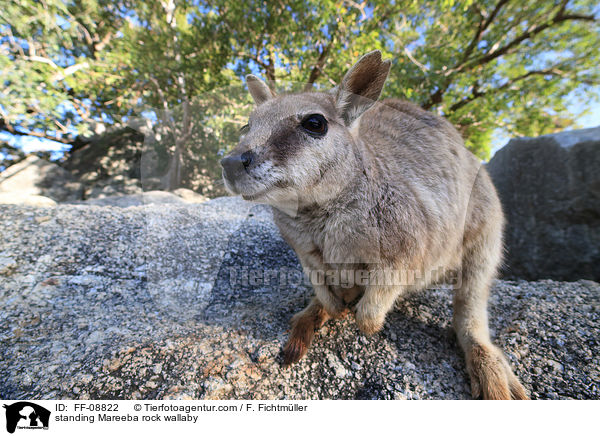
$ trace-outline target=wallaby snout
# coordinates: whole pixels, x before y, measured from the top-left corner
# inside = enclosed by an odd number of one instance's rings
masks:
[[[223,177],[228,180],[230,184],[233,183],[241,177],[250,166],[255,158],[254,153],[250,151],[247,151],[241,154],[227,156],[220,161],[223,171]]]

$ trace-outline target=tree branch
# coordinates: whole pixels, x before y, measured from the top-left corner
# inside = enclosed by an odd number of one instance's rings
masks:
[[[246,58],[253,61],[263,68],[266,71],[269,67],[268,65],[259,59],[258,55],[255,56],[253,55],[248,54],[244,52],[238,52],[237,56]]]
[[[509,3],[509,0],[500,0],[492,12],[485,18],[482,14],[478,26],[478,28],[473,37],[469,45],[465,51],[462,58],[460,62],[456,65],[451,70],[465,63],[468,59],[477,45],[480,41],[484,33],[503,7]]]
[[[62,80],[66,77],[73,74],[79,70],[89,68],[89,62],[83,62],[81,63],[72,65],[52,75],[50,81],[58,81]]]
[[[50,59],[40,56],[36,55],[33,55],[29,56],[25,56],[23,57],[25,60],[43,63],[50,65],[55,69],[60,69],[60,67]]]
[[[334,42],[335,37],[333,34],[332,37],[328,44],[324,47],[319,56],[315,64],[312,69],[307,82],[304,89],[306,91],[310,90],[315,82],[321,74],[325,63]]]
[[[449,108],[449,112],[454,112],[467,104],[483,96],[493,94],[509,87],[522,80],[535,75],[550,75],[564,77],[566,76],[565,72],[560,70],[558,66],[554,66],[550,68],[541,70],[533,70],[521,75],[508,80],[508,81],[500,86],[493,88],[483,92],[479,91],[476,85],[474,85],[472,94],[469,96],[460,100]]]
[[[68,145],[72,145],[83,142],[85,143],[90,141],[84,141],[78,136],[75,138],[66,138],[54,136],[49,135],[44,132],[22,132],[6,122],[3,118],[0,118],[0,131],[4,131],[17,136],[27,136],[41,138],[50,140]]]
[[[424,73],[428,72],[428,68],[424,65],[417,61],[407,47],[404,47],[403,51],[409,59],[414,64]]]
[[[155,86],[161,102],[163,106],[163,116],[166,120],[172,130],[174,139],[177,137],[176,133],[176,127],[170,113],[168,102],[164,93],[158,81],[154,77],[150,76],[149,79]]]
[[[530,26],[527,30],[501,48],[492,48],[492,50],[483,56],[475,59],[469,62],[459,63],[456,67],[449,69],[446,73],[446,79],[435,92],[431,94],[428,100],[421,106],[427,110],[437,104],[441,103],[444,94],[452,82],[451,77],[457,73],[487,64],[493,60],[511,52],[524,41],[555,25],[559,24],[566,21],[575,20],[591,21],[595,22],[596,18],[592,15],[566,14],[565,11],[568,0],[563,0],[559,9],[552,19],[542,24]],[[498,6],[495,10],[499,11]]]
[[[476,59],[469,63],[464,64],[464,67],[456,70],[456,72],[476,66],[485,64],[509,52],[513,48],[526,40],[555,25],[566,21],[573,20],[596,21],[594,16],[572,14],[564,15],[559,11],[550,21],[543,24],[531,27],[507,44],[502,47],[490,52],[481,58]]]
[[[267,49],[267,57],[269,61],[268,65],[267,63],[265,74],[266,74],[267,82],[268,86],[273,90],[275,86],[275,66],[274,59],[272,51],[268,48]],[[269,34],[269,40],[271,40],[271,36]]]

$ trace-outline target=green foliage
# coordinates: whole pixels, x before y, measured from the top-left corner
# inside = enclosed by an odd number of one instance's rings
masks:
[[[575,124],[576,115],[566,109],[573,95],[584,101],[597,97],[600,80],[600,28],[593,12],[597,2],[587,0],[536,1],[532,0],[472,0],[390,1],[292,0],[288,2],[214,0],[65,0],[23,0],[6,4],[0,12],[0,69],[4,85],[0,93],[0,129],[15,134],[31,134],[72,143],[74,134],[90,132],[96,122],[123,124],[150,106],[158,119],[157,130],[171,129],[170,140],[157,145],[163,155],[174,156],[167,167],[173,182],[199,183],[203,169],[208,180],[216,176],[217,151],[235,142],[235,131],[248,107],[246,97],[229,91],[241,87],[244,74],[257,72],[272,83],[301,82],[331,87],[361,54],[377,48],[393,60],[393,68],[383,96],[405,98],[446,116],[461,131],[469,148],[482,158],[488,158],[492,133],[498,128],[511,135],[541,135]],[[215,103],[213,89],[228,97]]]
[[[68,143],[76,133],[85,133],[102,102],[98,98],[93,85],[94,79],[105,80],[107,69],[105,56],[108,51],[110,39],[115,36],[123,21],[117,12],[120,8],[127,7],[126,3],[90,0],[64,2],[59,0],[48,0],[42,1],[4,2],[0,14],[0,68],[3,85],[0,95],[0,126],[11,133],[26,132],[36,136],[49,137]]]

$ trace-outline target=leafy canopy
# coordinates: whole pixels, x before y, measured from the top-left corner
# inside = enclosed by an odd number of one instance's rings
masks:
[[[4,86],[0,89],[0,130],[19,135],[35,135],[73,144],[78,134],[89,133],[97,123],[123,124],[142,107],[169,111],[184,107],[172,137],[171,153],[193,151],[194,157],[212,166],[218,145],[189,144],[193,131],[205,138],[204,121],[186,118],[185,109],[214,89],[241,84],[243,75],[253,71],[271,82],[301,82],[328,86],[336,83],[361,54],[377,48],[394,61],[384,95],[405,98],[446,116],[461,131],[469,148],[484,159],[489,155],[492,132],[499,128],[511,135],[540,135],[574,125],[578,115],[567,110],[573,97],[587,103],[597,97],[600,84],[600,31],[595,0],[536,1],[530,0],[335,1],[293,0],[288,2],[213,0],[115,0],[23,0],[5,4],[0,12],[0,71]],[[219,118],[221,123],[240,122],[246,103],[237,101],[232,114]],[[205,117],[215,117],[207,111]]]

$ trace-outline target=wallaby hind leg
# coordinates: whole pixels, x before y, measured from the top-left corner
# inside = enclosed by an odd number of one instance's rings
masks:
[[[471,379],[472,394],[474,398],[493,399],[528,399],[526,392],[512,370],[502,351],[492,344],[489,333],[488,322],[487,304],[490,286],[496,272],[496,266],[500,262],[501,248],[501,239],[500,232],[489,232],[478,236],[476,241],[464,247],[462,271],[462,282],[454,294],[454,326],[459,342],[465,353],[467,369]]]
[[[317,298],[313,297],[311,301],[307,307],[292,318],[291,323],[290,336],[283,350],[284,365],[289,365],[298,361],[306,354],[314,337],[315,332],[329,319],[345,315],[348,311],[343,311],[336,315],[332,315],[328,312]]]

